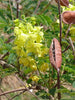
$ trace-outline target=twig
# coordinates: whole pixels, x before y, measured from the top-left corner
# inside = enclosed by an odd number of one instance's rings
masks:
[[[0,96],[11,93],[21,91],[25,90],[23,91],[28,91],[28,89],[22,88],[20,89],[15,89],[10,91],[6,91],[6,92],[0,94]]]
[[[56,84],[51,88],[56,88],[57,86],[57,82]]]
[[[26,88],[27,88],[22,80],[15,74],[16,77],[22,85]]]
[[[62,36],[62,24],[61,13],[60,0],[58,0],[58,6],[59,16],[60,28],[60,44],[61,46]]]
[[[75,61],[75,49],[72,41],[70,37],[69,36],[69,41],[73,51],[74,59]]]
[[[19,14],[18,7],[19,9],[19,2],[20,1],[16,0],[16,5],[17,11],[16,18],[20,17],[18,16]]]
[[[4,69],[5,68],[11,68],[9,67],[14,68],[16,68],[12,65],[10,64],[6,64],[8,63],[2,60],[0,60],[0,65],[2,65]]]
[[[2,78],[0,76],[0,90],[1,88]],[[1,100],[1,96],[0,99]]]
[[[43,13],[49,6],[51,4],[52,0],[45,6],[47,7],[43,8],[43,10],[39,13],[37,14],[39,15]]]
[[[8,43],[13,42],[13,39],[8,38],[8,40],[3,43]]]
[[[25,92],[25,90],[23,91],[18,94],[14,96],[9,100],[11,100],[20,95]]]
[[[10,0],[9,1],[9,3],[11,12],[12,20],[14,20],[13,12]]]
[[[57,88],[60,89],[60,80],[59,71],[57,71]],[[61,94],[62,93],[58,92],[58,100],[62,99],[61,98]]]
[[[17,2],[17,13],[16,17],[18,18],[18,13],[19,15],[18,8],[19,4]]]
[[[43,80],[45,86],[48,88],[47,84],[43,77],[42,76],[41,71],[40,73],[39,68],[37,68],[38,71],[40,75],[42,80]]]
[[[7,99],[8,97],[8,100],[10,100],[8,96],[6,94],[4,95]],[[4,92],[2,91],[4,90],[0,89],[2,93]]]
[[[65,38],[66,39],[70,30],[70,28],[72,24],[73,23],[71,23],[68,28],[66,33]]]
[[[28,92],[32,94],[37,100],[40,100],[37,96],[30,91],[25,85],[23,81],[16,75],[16,77],[22,85],[26,88],[27,88]]]
[[[70,44],[66,49],[62,51],[62,53],[66,52],[71,46]]]
[[[1,54],[0,60],[2,60],[5,56],[9,55],[9,52],[6,53],[2,55]]]
[[[34,14],[36,14],[39,7],[42,1],[43,2],[45,0],[38,0],[37,6],[34,12]]]
[[[49,88],[50,90],[51,82],[50,70],[51,69],[49,65]]]

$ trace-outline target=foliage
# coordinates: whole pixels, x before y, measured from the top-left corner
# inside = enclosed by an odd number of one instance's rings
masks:
[[[49,3],[47,0],[42,2],[41,3],[37,10],[36,14],[34,14],[37,3],[38,5],[38,0],[29,0],[22,0],[20,4],[23,6],[23,9],[18,11],[19,15],[19,18],[16,19],[16,14],[17,8],[14,8],[12,1],[11,3],[14,19],[15,19],[13,22],[12,17],[11,8],[9,5],[9,4],[8,0],[6,1],[0,1],[3,3],[7,4],[7,9],[0,9],[0,30],[1,34],[0,41],[0,55],[7,55],[2,58],[0,58],[0,60],[7,62],[6,63],[14,66],[14,68],[6,68],[6,66],[0,63],[0,77],[2,78],[12,73],[18,73],[21,79],[26,80],[26,82],[32,86],[41,87],[43,87],[43,90],[37,89],[37,91],[35,94],[40,98],[46,100],[47,98],[47,100],[51,97],[57,98],[56,96],[58,89],[53,87],[56,85],[57,73],[55,69],[50,65],[49,56],[49,49],[51,42],[54,37],[58,39],[59,41],[59,32],[60,34],[59,27],[59,21],[58,10],[57,6],[49,4],[49,6],[48,3]],[[70,95],[70,98],[73,98],[75,94],[75,91],[68,90],[68,89],[63,87],[64,82],[71,84],[75,89],[75,64],[72,48],[70,47],[66,52],[62,53],[62,63],[60,75],[61,77],[61,87],[59,90],[61,92],[62,96],[62,99],[60,100],[63,100],[63,96],[65,96],[66,100],[67,100],[67,95]],[[62,25],[62,51],[66,49],[70,43],[69,42],[68,38],[66,40],[65,38],[66,32],[68,28],[68,25],[65,25],[63,22]],[[75,25],[72,25],[69,32],[68,37],[70,37],[72,38],[74,46],[75,46]],[[75,9],[75,2],[74,2],[71,0],[70,1],[70,6],[69,8],[65,7],[61,7],[62,11],[71,10],[71,11]],[[8,34],[10,36],[7,38],[2,36],[2,33],[4,33],[4,35]],[[47,6],[48,4],[48,7],[45,6]]]

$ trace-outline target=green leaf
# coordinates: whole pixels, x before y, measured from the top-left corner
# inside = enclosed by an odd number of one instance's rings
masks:
[[[75,87],[75,80],[72,85],[73,87],[74,89]]]
[[[49,90],[49,93],[53,96],[54,96],[56,89],[57,88],[53,88]]]

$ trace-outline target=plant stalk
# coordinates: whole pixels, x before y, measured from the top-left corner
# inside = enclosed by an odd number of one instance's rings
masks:
[[[60,28],[60,44],[61,46],[62,36],[62,24],[61,13],[60,0],[58,0],[58,6],[59,16]]]
[[[57,88],[60,89],[60,71],[57,71]],[[62,93],[58,92],[58,100],[61,100],[61,94]]]
[[[19,12],[18,11],[18,7],[19,5],[17,1],[17,13],[16,17],[18,18]]]

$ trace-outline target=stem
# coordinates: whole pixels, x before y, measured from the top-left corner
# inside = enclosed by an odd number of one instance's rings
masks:
[[[1,90],[1,85],[2,79],[0,76],[0,88]],[[1,100],[1,96],[0,99]]]
[[[69,36],[69,41],[72,48],[73,53],[74,57],[74,61],[75,59],[75,49],[73,43],[73,42]]]
[[[39,7],[42,1],[43,2],[45,0],[38,0],[37,6],[34,12],[34,14],[36,14]]]
[[[16,17],[18,18],[18,13],[19,15],[18,8],[19,5],[17,1],[17,13]]]
[[[62,51],[62,53],[66,52],[71,46],[70,44],[66,49]]]
[[[11,93],[19,91],[28,91],[28,89],[22,88],[20,89],[15,89],[10,91],[6,91],[6,92],[0,94],[0,96]]]
[[[25,90],[16,95],[11,98],[10,100],[12,100],[16,97],[24,93],[25,91]]]
[[[59,76],[60,72],[58,70],[57,73],[57,88],[60,89],[60,74]],[[61,98],[61,94],[62,93],[58,92],[58,100],[62,99]]]
[[[58,6],[59,16],[60,28],[60,44],[61,46],[62,36],[62,24],[61,13],[60,0],[58,0]]]
[[[9,3],[11,12],[12,20],[14,20],[13,12],[12,8],[11,1],[9,0]]]
[[[51,69],[49,65],[49,90],[51,85],[50,80],[51,82],[50,70]]]
[[[39,75],[40,75],[42,80],[43,80],[45,86],[48,88],[47,84],[43,77],[42,76],[41,71],[40,73],[38,66],[37,69],[39,73]]]
[[[42,9],[43,10],[39,13],[38,14],[38,15],[42,14],[49,6],[51,4],[52,0]]]
[[[0,60],[1,60],[5,57],[9,55],[9,52],[6,53],[2,55],[1,54]]]
[[[72,24],[73,23],[71,23],[68,28],[66,33],[65,38],[66,39],[70,30],[70,28]]]
[[[37,96],[29,90],[30,89],[26,87],[23,81],[16,75],[16,77],[22,85],[26,88],[28,89],[26,90],[33,95],[37,100],[41,100],[37,97],[39,96]]]
[[[4,96],[9,100],[10,100],[9,96],[5,94]],[[0,90],[3,94],[3,91],[4,90],[0,89]]]
[[[4,67],[2,68],[11,68],[9,67],[14,68],[16,67],[11,64],[9,64],[3,60],[0,60],[0,65]]]

